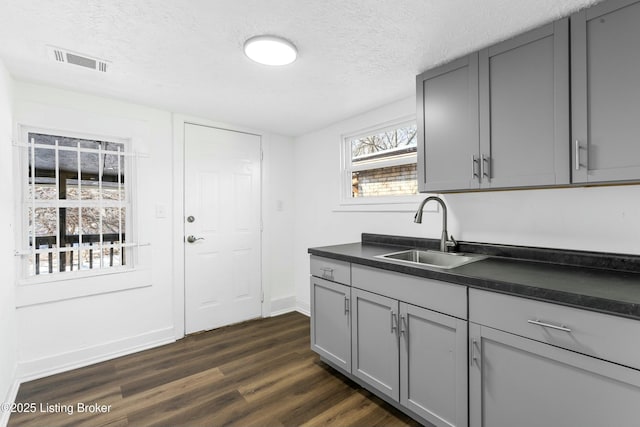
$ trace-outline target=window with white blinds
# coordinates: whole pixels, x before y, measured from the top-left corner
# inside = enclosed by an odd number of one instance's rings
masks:
[[[22,165],[22,248],[17,251],[23,260],[23,278],[66,275],[84,271],[88,274],[132,267],[132,248],[137,245],[131,241],[131,181],[134,156],[127,149],[128,141],[105,138],[80,138],[60,132],[29,130],[24,133],[27,141],[20,144]]]

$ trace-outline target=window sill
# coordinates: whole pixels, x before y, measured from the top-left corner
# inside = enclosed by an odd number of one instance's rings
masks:
[[[95,272],[79,272],[75,274],[70,273],[59,276],[31,278],[19,280],[16,289],[16,304],[17,308],[103,294],[151,286],[151,274],[149,269],[139,268],[128,268],[124,267],[107,271]]]
[[[375,197],[352,199],[345,199],[341,200],[338,206],[331,211],[336,212],[415,212],[420,203],[428,195],[422,194],[418,194],[407,196]],[[424,208],[424,212],[438,212],[438,204]]]

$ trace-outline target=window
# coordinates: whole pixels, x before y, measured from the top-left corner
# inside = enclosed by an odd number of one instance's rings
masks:
[[[345,137],[343,141],[344,175],[344,187],[345,199],[357,200],[358,199],[418,194],[417,177],[417,164],[416,155],[417,147],[417,124],[413,121],[400,123]]]
[[[130,159],[126,159],[127,154],[125,142],[104,138],[81,138],[56,132],[25,130],[26,150],[22,151],[23,170],[22,189],[22,211],[23,221],[22,234],[23,250],[19,251],[23,258],[23,277],[50,276],[86,271],[95,272],[130,267],[132,262],[129,239],[131,210]]]

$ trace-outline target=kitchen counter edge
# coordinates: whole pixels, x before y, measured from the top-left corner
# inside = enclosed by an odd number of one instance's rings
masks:
[[[314,255],[414,276],[422,277],[476,288],[589,310],[607,314],[640,320],[640,274],[632,272],[597,269],[587,267],[573,266],[528,260],[506,259],[499,257],[490,257],[486,260],[448,270],[436,268],[416,267],[375,257],[390,252],[416,247],[412,245],[371,243],[359,242],[347,244],[309,248],[308,253]],[[554,274],[560,281],[565,275],[582,274],[587,268],[590,275],[588,285],[594,286],[601,282],[602,290],[615,294],[627,290],[632,283],[635,298],[608,297],[581,292],[579,288],[568,291],[560,287],[535,285],[533,278],[528,285],[527,278],[532,268],[553,282]],[[498,264],[506,262],[513,275],[522,272],[522,280],[514,281],[497,280],[480,271],[479,265],[491,261]],[[595,279],[590,276],[597,275]]]

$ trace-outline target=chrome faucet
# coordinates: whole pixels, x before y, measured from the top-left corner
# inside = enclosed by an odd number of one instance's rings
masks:
[[[420,205],[414,217],[414,223],[422,223],[422,219],[423,209],[426,203],[433,200],[439,203],[442,208],[443,217],[442,228],[442,232],[440,242],[440,252],[447,252],[447,248],[455,248],[457,245],[457,241],[450,235],[450,240],[448,239],[447,222],[447,208],[444,202],[441,198],[434,196],[430,196],[423,200]]]

